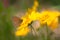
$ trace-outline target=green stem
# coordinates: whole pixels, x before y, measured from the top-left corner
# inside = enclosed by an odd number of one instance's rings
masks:
[[[46,23],[46,27],[47,35],[47,40],[50,40],[50,35],[49,30],[47,25]]]

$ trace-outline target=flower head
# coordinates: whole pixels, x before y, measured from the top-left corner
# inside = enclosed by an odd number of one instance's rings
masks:
[[[30,28],[28,27],[28,24],[30,24],[32,21],[39,20],[40,24],[44,24],[47,23],[48,27],[50,27],[51,30],[53,30],[57,28],[57,25],[58,25],[58,16],[60,16],[60,12],[57,11],[45,10],[41,12],[37,12],[36,9],[38,7],[38,2],[36,0],[34,1],[34,5],[33,6],[32,9],[29,9],[29,12],[27,12],[25,16],[21,17],[22,20],[24,21],[20,24],[20,26],[17,28],[17,31],[15,32],[16,36],[24,36],[27,35],[30,30]],[[29,13],[30,12],[30,13]]]

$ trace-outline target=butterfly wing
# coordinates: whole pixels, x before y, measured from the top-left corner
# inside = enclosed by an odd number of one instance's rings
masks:
[[[12,18],[13,24],[16,28],[17,27],[21,24],[22,20],[18,17],[15,16]]]

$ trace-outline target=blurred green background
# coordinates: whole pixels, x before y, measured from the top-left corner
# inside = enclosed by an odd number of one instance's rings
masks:
[[[22,38],[24,37],[20,38],[15,37],[14,32],[14,27],[12,23],[11,18],[15,13],[19,11],[23,11],[27,10],[27,9],[32,7],[34,0],[0,0],[0,40],[29,40],[29,39],[31,37],[27,37],[23,39]],[[44,5],[50,6],[57,9],[60,9],[60,0],[38,0],[39,4],[39,7],[42,8],[42,6],[46,6]],[[34,39],[30,39],[31,40],[32,40]]]

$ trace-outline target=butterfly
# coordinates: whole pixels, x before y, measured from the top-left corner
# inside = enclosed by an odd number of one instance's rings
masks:
[[[17,27],[21,24],[23,20],[16,16],[13,16],[12,19],[13,24],[16,28]]]

